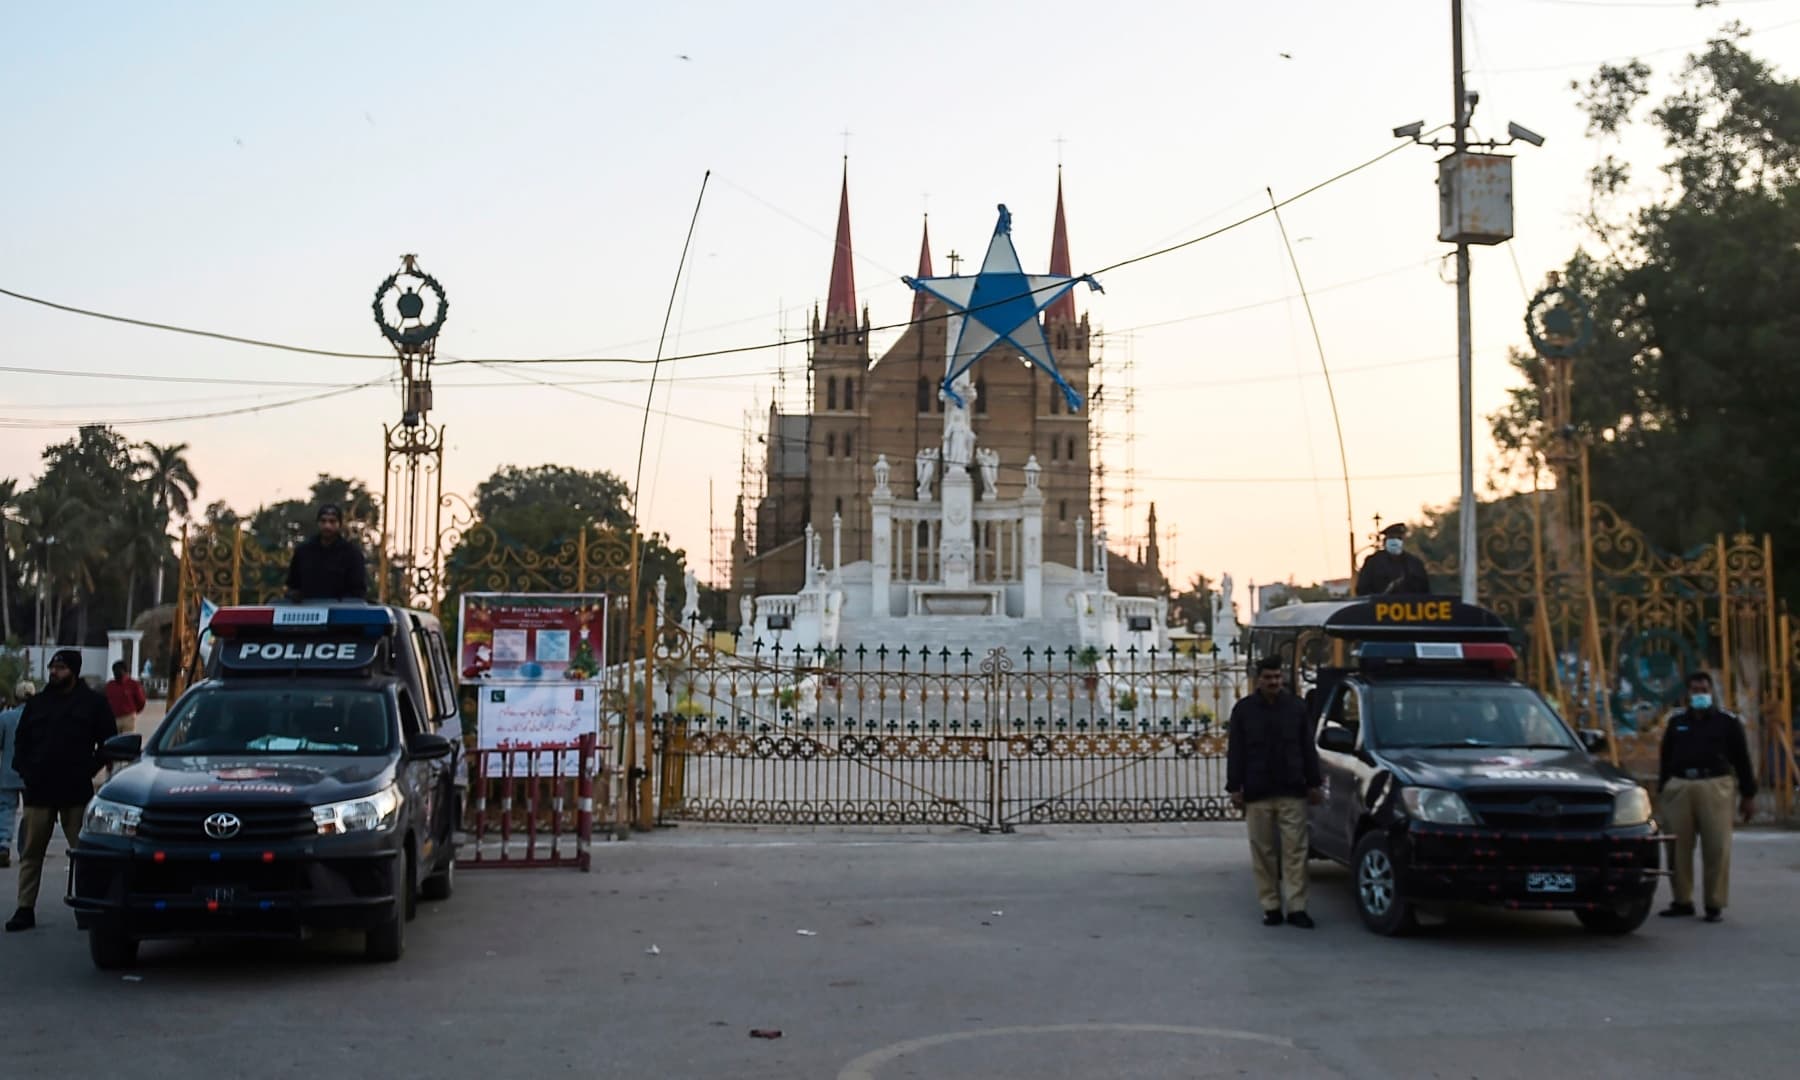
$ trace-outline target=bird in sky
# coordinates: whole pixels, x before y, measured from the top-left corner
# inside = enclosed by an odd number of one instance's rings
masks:
[[[1290,53],[1286,52],[1279,52],[1278,55],[1282,58],[1288,60],[1292,60],[1294,56]]]
[[[677,59],[684,61],[690,61],[691,57],[686,54],[678,54]]]

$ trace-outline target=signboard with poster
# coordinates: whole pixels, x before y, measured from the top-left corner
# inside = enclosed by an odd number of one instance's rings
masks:
[[[462,595],[457,666],[463,681],[522,680],[589,680],[597,678],[606,653],[605,640],[607,597],[599,594],[525,594],[475,593]]]
[[[486,769],[491,777],[508,768],[515,777],[546,776],[559,769],[565,777],[576,773],[578,766],[578,751],[528,753],[538,747],[572,745],[584,734],[599,735],[599,691],[593,684],[579,681],[488,681],[478,688],[478,748],[485,750],[518,750],[527,752],[490,758]]]

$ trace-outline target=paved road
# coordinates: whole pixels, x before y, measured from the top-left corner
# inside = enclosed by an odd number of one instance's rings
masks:
[[[893,1080],[903,1077],[1433,1077],[1790,1076],[1800,1047],[1799,835],[1748,834],[1736,848],[1735,903],[1724,926],[1657,921],[1625,940],[1588,937],[1570,917],[1473,915],[1401,942],[1374,938],[1355,924],[1343,871],[1318,871],[1315,932],[1260,926],[1236,828],[1182,825],[1003,836],[675,830],[599,849],[596,871],[464,874],[456,898],[422,912],[400,965],[364,966],[349,939],[296,948],[151,946],[134,982],[92,971],[69,914],[47,904],[41,930],[0,939],[0,1076],[27,1077],[248,1075],[799,1077]],[[750,1039],[751,1028],[780,1028],[780,1041]],[[0,870],[0,895],[10,895],[15,872]]]

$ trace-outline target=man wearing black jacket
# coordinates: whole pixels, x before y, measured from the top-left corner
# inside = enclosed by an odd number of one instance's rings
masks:
[[[291,559],[288,577],[288,597],[294,600],[366,599],[368,588],[363,552],[354,541],[342,535],[342,513],[335,504],[325,504],[318,513],[318,535],[300,544]]]
[[[1256,884],[1266,926],[1275,926],[1283,923],[1282,890],[1287,890],[1285,922],[1307,930],[1315,926],[1307,911],[1308,804],[1323,802],[1321,768],[1306,705],[1282,685],[1282,661],[1272,655],[1257,662],[1256,692],[1236,703],[1230,716],[1228,733],[1227,790],[1234,806],[1243,809],[1247,821]]]
[[[104,765],[98,753],[100,745],[117,732],[106,698],[80,681],[81,653],[69,648],[55,653],[48,667],[47,689],[31,698],[19,722],[13,766],[25,783],[21,824],[21,859],[18,883],[18,909],[4,927],[8,933],[35,927],[35,907],[45,855],[58,824],[71,847],[76,843],[85,809],[93,793],[93,776]]]
[[[1423,561],[1403,548],[1408,527],[1403,523],[1395,523],[1382,530],[1383,548],[1366,557],[1359,572],[1356,583],[1356,596],[1383,595],[1425,595],[1431,592],[1430,580]]]

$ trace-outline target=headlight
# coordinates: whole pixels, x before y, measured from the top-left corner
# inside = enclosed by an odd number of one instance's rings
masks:
[[[1419,821],[1433,824],[1466,825],[1476,824],[1475,819],[1460,796],[1454,792],[1440,789],[1417,787],[1403,787],[1400,793],[1408,815]]]
[[[397,786],[393,786],[371,795],[356,799],[312,807],[312,813],[319,835],[338,835],[361,832],[387,832],[395,828],[403,799]]]
[[[81,833],[103,836],[131,837],[136,835],[143,811],[140,807],[93,797],[84,814]]]
[[[1642,825],[1652,818],[1652,801],[1647,791],[1641,786],[1636,786],[1616,794],[1612,819],[1612,826],[1629,826]]]

